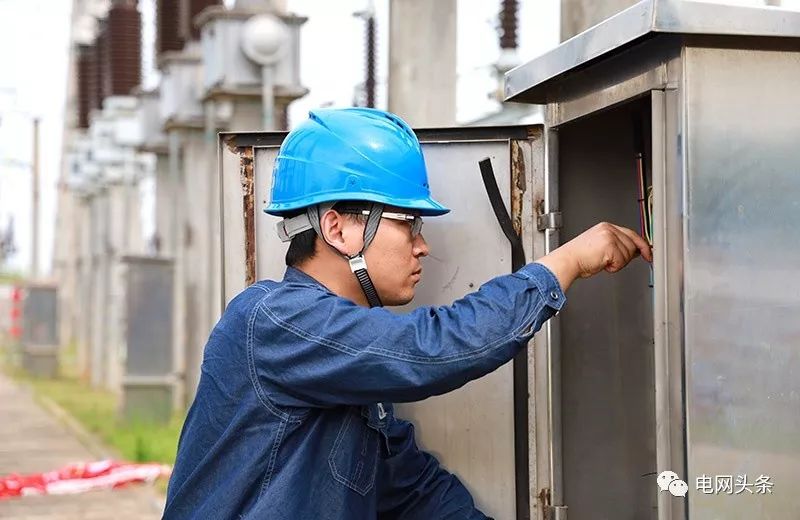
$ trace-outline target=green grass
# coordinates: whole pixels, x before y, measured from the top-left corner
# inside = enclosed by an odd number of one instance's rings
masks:
[[[0,284],[22,283],[25,279],[21,272],[11,271],[4,269],[0,269]]]
[[[176,415],[166,424],[161,424],[125,421],[118,416],[119,399],[113,394],[103,390],[94,389],[73,377],[61,377],[57,379],[40,379],[31,377],[9,364],[7,355],[0,355],[3,360],[0,365],[4,372],[20,383],[29,386],[37,396],[46,398],[56,403],[104,443],[119,453],[124,460],[135,462],[158,462],[168,464],[174,463],[179,435],[184,418],[182,414]],[[7,349],[0,349],[6,351],[1,354],[7,354]]]
[[[76,380],[63,378],[52,380],[26,378],[36,393],[52,400],[76,419],[89,431],[97,436],[104,442],[118,451],[125,460],[137,462],[161,462],[173,465],[183,417],[175,417],[167,424],[139,423],[130,423],[117,417],[118,400],[112,393],[90,388]]]

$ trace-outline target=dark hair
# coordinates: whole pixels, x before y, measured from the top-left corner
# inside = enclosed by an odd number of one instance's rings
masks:
[[[309,229],[293,237],[291,241],[285,257],[286,265],[294,267],[314,257],[316,250],[317,235],[314,229]],[[359,208],[364,208],[368,205],[362,202],[342,201],[334,205],[334,210],[341,211],[346,208],[349,211],[353,211]],[[343,214],[348,218],[353,218],[362,221],[366,221],[367,216],[348,213]],[[286,216],[293,217],[305,213],[305,209]]]
[[[285,257],[286,266],[296,266],[310,259],[315,255],[316,249],[316,243],[317,235],[315,229],[309,229],[293,237],[291,241]]]

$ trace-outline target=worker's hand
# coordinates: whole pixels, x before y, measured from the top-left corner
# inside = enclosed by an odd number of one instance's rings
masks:
[[[537,262],[549,268],[556,276],[564,292],[578,278],[587,278],[603,271],[614,273],[626,266],[632,259],[641,254],[648,262],[652,262],[652,252],[650,247],[640,235],[630,229],[603,222],[598,224],[571,240]]]

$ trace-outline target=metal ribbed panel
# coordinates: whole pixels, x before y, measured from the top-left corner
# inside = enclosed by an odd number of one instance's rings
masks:
[[[92,71],[91,64],[93,51],[92,46],[86,45],[80,45],[77,50],[77,65],[76,69],[77,81],[77,124],[78,128],[88,128],[89,124],[88,116],[91,104],[91,96],[90,87],[92,80],[90,75]]]
[[[156,49],[158,54],[170,51],[177,51],[182,48],[184,42],[180,35],[179,24],[179,6],[180,2],[177,0],[158,0],[157,5],[157,22]]]
[[[374,15],[370,14],[366,21],[366,72],[365,87],[366,107],[375,108],[376,80],[376,24]]]
[[[500,15],[500,47],[503,49],[517,49],[517,26],[518,0],[503,0]]]
[[[108,41],[105,70],[110,74],[105,83],[107,89],[103,92],[107,95],[129,95],[131,90],[140,84],[141,78],[141,16],[134,4],[122,3],[113,6],[109,12],[107,22],[107,33]]]

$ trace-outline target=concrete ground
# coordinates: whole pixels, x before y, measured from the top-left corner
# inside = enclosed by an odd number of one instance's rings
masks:
[[[17,385],[5,375],[0,372],[0,476],[12,473],[25,474],[54,470],[73,462],[98,460],[98,450],[73,430],[64,425],[65,418],[59,419],[38,405],[29,392]],[[149,485],[132,485],[123,489],[94,491],[77,495],[47,496],[32,496],[0,501],[0,518],[26,520],[140,520],[157,519],[161,517],[164,499]]]

